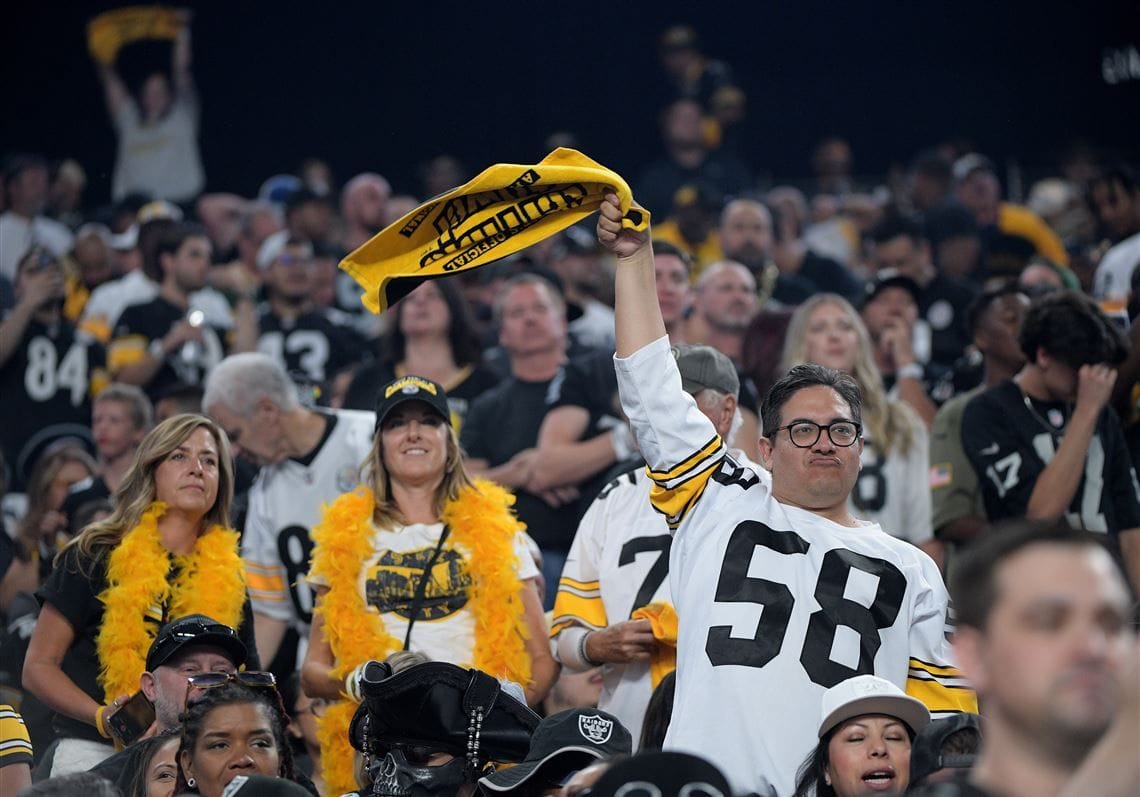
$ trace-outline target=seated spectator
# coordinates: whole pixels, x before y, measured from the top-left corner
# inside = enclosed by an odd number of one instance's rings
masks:
[[[692,291],[690,279],[692,264],[692,259],[682,250],[664,241],[654,241],[655,278],[658,300],[671,345],[685,344],[685,317],[691,307]]]
[[[976,294],[976,289],[940,272],[934,265],[931,245],[920,222],[896,215],[888,218],[871,230],[871,260],[875,274],[891,270],[913,281],[918,288],[917,301],[918,316],[928,328],[930,336],[929,350],[921,353],[920,362],[931,361],[945,368],[952,368],[969,341],[965,326],[966,311]]]
[[[935,149],[927,149],[916,155],[910,166],[908,174],[909,203],[917,212],[924,215],[938,207],[945,205],[951,198],[952,176],[952,162],[943,154]]]
[[[497,771],[480,779],[479,784],[485,793],[514,795],[518,797],[547,794],[550,790],[559,788],[570,775],[597,761],[632,752],[632,736],[616,717],[597,709],[573,708],[546,716],[534,731],[526,757],[515,766]]]
[[[817,144],[812,154],[811,167],[815,177],[814,194],[841,197],[854,191],[855,187],[853,177],[853,155],[851,146],[844,138],[833,136],[824,139]]]
[[[341,214],[346,228],[342,244],[347,251],[352,251],[361,246],[387,225],[384,223],[386,209],[391,193],[391,186],[385,178],[378,174],[366,172],[357,175],[348,181],[342,189],[340,198]]]
[[[26,513],[20,522],[16,538],[22,560],[38,562],[38,585],[50,572],[56,555],[70,540],[68,517],[62,510],[69,489],[76,484],[92,478],[96,469],[95,461],[81,448],[73,445],[67,445],[57,450],[49,450],[37,461],[28,484]]]
[[[647,706],[638,747],[638,752],[654,752],[662,749],[672,716],[676,684],[676,670],[666,675],[653,691]]]
[[[925,427],[911,408],[899,400],[889,398],[883,388],[882,378],[873,361],[872,346],[866,327],[849,303],[834,294],[820,294],[797,308],[788,329],[782,366],[785,370],[802,363],[820,364],[850,374],[859,385],[863,398],[863,450],[858,478],[848,500],[855,515],[877,523],[889,534],[911,542],[939,559],[939,546],[933,537],[928,472],[928,437]]]
[[[221,797],[232,780],[239,776],[261,775],[279,777],[311,786],[303,776],[298,777],[286,733],[288,719],[274,686],[249,687],[231,676],[231,681],[207,690],[189,705],[182,717],[182,727],[178,758],[178,776],[174,794],[197,794],[203,797]]]
[[[910,759],[913,739],[930,721],[930,712],[920,701],[907,695],[891,682],[873,675],[859,675],[841,682],[824,693],[818,734],[820,741],[815,751],[805,760],[798,773],[795,797],[861,797],[869,793],[898,796],[906,793],[910,780]]]
[[[33,751],[27,730],[20,714],[9,705],[0,704],[0,792],[6,795],[14,795],[31,783],[31,766],[33,759]]]
[[[316,245],[325,245],[334,243],[334,227],[336,215],[332,200],[329,196],[316,194],[312,190],[302,187],[289,195],[285,201],[285,227],[290,237],[309,241]]]
[[[127,770],[133,773],[127,786],[119,785],[124,797],[173,797],[178,771],[177,755],[180,744],[181,729],[176,727],[139,741],[128,749],[133,759]]]
[[[84,199],[83,195],[88,183],[87,172],[75,158],[67,158],[53,165],[48,201],[45,210],[46,215],[58,221],[66,227],[73,230],[79,228],[84,222]]]
[[[961,443],[978,477],[990,522],[1020,516],[1041,519],[1067,518],[1073,524],[1104,535],[1105,543],[1120,552],[1134,587],[1140,588],[1140,501],[1136,489],[1137,480],[1118,417],[1109,405],[1117,375],[1112,365],[1123,358],[1124,350],[1120,335],[1092,300],[1073,291],[1057,291],[1036,299],[1028,309],[1018,338],[1027,363],[1011,380],[1005,381],[972,399],[963,411]]]
[[[6,207],[0,218],[0,276],[17,283],[17,266],[27,252],[34,247],[39,247],[54,258],[60,258],[70,250],[74,237],[67,228],[43,215],[48,197],[48,167],[46,161],[38,155],[18,154],[8,157],[4,162],[2,175]]]
[[[669,243],[683,250],[692,258],[697,276],[706,267],[723,258],[716,222],[723,205],[723,198],[712,186],[698,182],[684,184],[673,193],[669,207],[670,215],[652,227],[653,239]]]
[[[742,264],[750,270],[761,289],[761,310],[765,309],[769,298],[781,305],[796,305],[823,288],[797,273],[782,273],[771,255],[773,244],[773,223],[770,211],[762,203],[748,199],[737,199],[728,203],[721,214],[718,235],[724,257]]]
[[[847,266],[824,251],[816,249],[804,236],[808,220],[806,200],[798,189],[786,186],[771,189],[764,199],[772,217],[773,241],[771,251],[771,256],[781,274],[798,277],[813,283],[818,289],[837,293],[851,300],[857,300],[861,294],[862,284]]]
[[[398,377],[410,374],[422,375],[441,384],[447,392],[452,422],[460,433],[469,408],[474,400],[498,382],[497,377],[480,363],[481,352],[468,309],[454,281],[445,279],[426,282],[415,289],[395,306],[391,329],[382,341],[378,360],[357,370],[342,404],[345,409],[373,410],[382,387]]]
[[[1102,257],[1096,270],[1092,294],[1099,300],[1126,301],[1131,293],[1132,276],[1140,262],[1140,184],[1130,169],[1122,166],[1114,168],[1092,182],[1089,187],[1089,198],[1103,232],[1113,246]]]
[[[971,212],[955,203],[941,205],[925,214],[924,223],[932,249],[932,260],[939,273],[977,286],[990,285],[981,268],[983,247],[982,233]],[[1001,283],[1008,281],[1008,277],[999,276],[993,281]]]
[[[106,384],[103,347],[80,336],[75,327],[62,316],[64,293],[63,270],[58,260],[44,249],[34,248],[19,260],[16,282],[17,305],[0,323],[0,389],[8,421],[0,425],[0,447],[13,476],[8,488],[19,493],[25,488],[33,465],[46,447],[63,436],[77,438],[91,448],[91,397]]]
[[[933,720],[917,734],[913,741],[910,764],[910,785],[916,787],[961,777],[974,766],[982,740],[978,715],[970,713],[962,713],[939,719]]]

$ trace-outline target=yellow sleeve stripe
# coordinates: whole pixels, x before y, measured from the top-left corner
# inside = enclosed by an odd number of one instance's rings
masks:
[[[251,571],[247,569],[247,586],[251,593],[255,591],[261,593],[272,593],[276,594],[287,591],[287,587],[285,579],[279,575],[268,575]]]
[[[922,702],[933,714],[961,712],[978,713],[978,705],[976,693],[967,686],[949,686],[933,680],[921,680],[908,677],[906,684],[906,693]]]
[[[101,317],[91,317],[81,320],[79,327],[80,331],[85,332],[103,344],[107,344],[111,340],[112,331],[106,319]]]
[[[279,564],[273,563],[266,564],[254,561],[250,559],[242,559],[247,572],[255,572],[270,575],[279,575],[283,572],[283,568]]]
[[[600,597],[583,597],[560,589],[556,595],[552,621],[552,628],[565,623],[569,620],[578,622],[593,629],[605,628],[608,624],[604,604]]]
[[[581,581],[573,579],[564,575],[559,579],[559,587],[566,586],[570,586],[583,591],[598,590],[600,587],[600,580],[586,581]]]
[[[146,355],[147,347],[147,339],[141,335],[131,335],[115,339],[109,346],[107,353],[107,360],[108,368],[114,373],[125,367],[141,361]]]
[[[667,482],[676,479],[715,453],[722,445],[722,441],[719,435],[714,435],[712,439],[696,452],[668,471],[653,471],[647,467],[646,472],[653,481],[660,482]]]
[[[936,676],[944,676],[954,678],[962,678],[961,672],[956,667],[943,665],[937,665],[912,657],[909,660],[909,668],[916,670],[921,670]]]
[[[652,506],[665,517],[670,530],[675,530],[685,516],[703,493],[709,479],[715,471],[715,467],[710,467],[703,472],[695,475],[681,485],[668,489],[656,484],[651,488],[650,497]]]

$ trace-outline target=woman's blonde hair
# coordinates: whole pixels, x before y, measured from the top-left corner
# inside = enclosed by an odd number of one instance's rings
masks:
[[[390,477],[383,463],[383,445],[381,429],[377,428],[368,461],[363,465],[363,481],[371,487],[375,497],[374,522],[378,527],[387,529],[397,525],[404,525],[408,522],[393,501],[390,486]],[[440,517],[446,503],[458,498],[460,490],[473,484],[464,466],[463,457],[457,434],[453,426],[446,424],[447,433],[446,440],[447,454],[443,479],[437,491],[432,510]]]
[[[867,436],[885,456],[893,450],[908,452],[915,443],[917,416],[902,403],[888,398],[884,389],[881,375],[873,359],[870,335],[860,316],[846,299],[834,293],[821,293],[813,296],[797,307],[790,320],[785,339],[780,373],[785,373],[793,367],[808,362],[807,330],[814,311],[822,305],[831,304],[837,307],[844,313],[856,332],[858,342],[851,374],[861,389],[863,399],[862,414]]]
[[[93,560],[119,543],[124,535],[136,526],[147,509],[157,498],[155,473],[159,465],[198,429],[204,427],[212,434],[218,451],[218,487],[215,502],[203,517],[203,530],[213,525],[229,526],[234,487],[233,467],[228,438],[222,429],[208,417],[195,414],[179,414],[171,417],[155,426],[140,443],[133,463],[114,495],[114,511],[110,517],[89,525],[72,541],[82,558]]]

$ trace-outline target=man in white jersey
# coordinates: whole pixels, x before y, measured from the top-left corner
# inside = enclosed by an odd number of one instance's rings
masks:
[[[684,391],[669,349],[655,294],[652,252],[648,234],[623,229],[616,196],[609,196],[600,209],[598,240],[617,257],[616,290],[617,346],[615,361],[623,405],[653,480],[652,503],[675,531],[670,554],[670,588],[679,619],[676,696],[665,747],[700,754],[723,768],[736,792],[791,795],[796,768],[818,741],[812,719],[825,689],[858,674],[875,674],[905,688],[936,713],[976,709],[976,700],[951,664],[945,636],[947,594],[936,566],[923,552],[850,515],[847,499],[859,471],[862,397],[851,378],[818,365],[798,366],[771,388],[760,409],[765,436],[758,441],[763,465],[771,474],[770,486],[733,460],[713,426]]]
[[[667,577],[671,535],[665,519],[649,503],[651,483],[643,468],[636,468],[611,481],[596,498],[581,520],[560,580],[551,626],[556,656],[568,670],[585,671],[603,663],[604,685],[597,706],[615,714],[632,733],[635,745],[640,737],[646,708],[658,678],[651,673],[650,660],[658,646],[647,619],[630,619],[633,612],[651,603],[671,603]],[[685,389],[724,440],[731,440],[742,421],[737,404],[740,382],[732,360],[717,350],[705,345],[682,345],[671,348]],[[738,461],[766,480],[768,474],[744,458],[742,452],[735,452]]]
[[[290,625],[301,635],[302,645],[296,661],[301,662],[312,618],[313,594],[305,580],[312,546],[310,530],[320,519],[322,506],[356,487],[360,465],[367,459],[373,441],[374,413],[355,411],[316,411],[300,405],[295,387],[279,362],[262,353],[243,353],[226,358],[209,374],[201,406],[227,431],[235,456],[242,456],[262,467],[249,493],[249,507],[241,541],[258,650],[266,665],[273,660]]]

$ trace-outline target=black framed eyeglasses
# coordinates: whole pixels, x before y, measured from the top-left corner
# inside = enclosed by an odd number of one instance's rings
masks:
[[[777,428],[768,433],[767,437],[773,437],[781,430],[788,430],[790,439],[793,445],[802,448],[810,448],[818,442],[823,431],[826,430],[830,440],[836,447],[850,447],[858,440],[861,433],[860,425],[851,421],[837,421],[827,425],[822,425],[808,420],[800,420],[788,425]]]
[[[264,671],[243,671],[231,673],[219,671],[194,674],[187,678],[190,688],[205,689],[220,687],[232,681],[249,687],[260,688],[272,688],[276,686],[276,679],[273,673]]]

